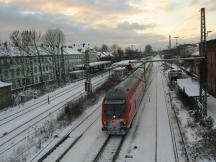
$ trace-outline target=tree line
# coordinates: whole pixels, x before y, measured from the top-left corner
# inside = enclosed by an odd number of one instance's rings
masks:
[[[93,48],[97,51],[104,52],[109,52],[113,54],[114,56],[114,58],[110,58],[110,59],[114,59],[114,61],[118,61],[126,59],[140,59],[141,57],[145,57],[150,56],[154,54],[154,52],[151,45],[149,45],[149,44],[145,46],[145,50],[143,51],[140,50],[142,49],[136,49],[129,47],[128,47],[124,49],[119,46],[116,44],[114,44],[109,47],[108,45],[104,44],[102,44],[101,47],[96,46]],[[101,58],[104,59],[109,59],[107,58]]]

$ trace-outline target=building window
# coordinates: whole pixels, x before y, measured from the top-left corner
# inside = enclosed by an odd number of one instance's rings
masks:
[[[20,62],[18,58],[16,60],[17,64],[21,63]]]
[[[16,75],[19,76],[20,74],[20,69],[16,69]]]
[[[21,81],[19,80],[17,80],[17,87],[21,87]]]
[[[36,75],[35,79],[35,83],[38,83],[38,79]]]
[[[34,58],[34,63],[37,63],[37,58]]]
[[[11,69],[11,77],[14,78],[14,69]]]
[[[5,70],[4,74],[6,79],[7,77],[8,79],[8,70]]]
[[[30,70],[28,66],[27,68],[26,72],[27,70],[27,76],[30,72]]]
[[[4,59],[4,65],[7,65],[7,59]]]
[[[37,73],[37,67],[35,65],[34,70],[34,72]]]
[[[10,64],[12,65],[13,64],[13,60],[11,58],[10,60]]]

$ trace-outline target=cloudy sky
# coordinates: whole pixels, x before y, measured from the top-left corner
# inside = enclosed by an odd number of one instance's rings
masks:
[[[146,44],[150,44],[156,49],[168,47],[168,35],[179,36],[179,43],[191,43],[192,41],[196,42],[199,40],[200,30],[200,7],[206,7],[207,30],[212,30],[209,39],[216,38],[216,4],[215,0],[0,0],[0,40],[8,40],[11,32],[17,29],[31,29],[33,28],[44,32],[49,28],[58,28],[65,32],[67,44],[80,43],[88,43],[99,46],[104,43],[110,45],[117,44],[123,47],[133,46],[135,48],[144,48]],[[175,41],[173,38],[173,45]]]

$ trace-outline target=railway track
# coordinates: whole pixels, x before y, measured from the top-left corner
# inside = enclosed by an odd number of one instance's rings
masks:
[[[160,74],[160,70],[157,66],[156,69],[157,67],[156,71],[157,70],[156,82],[158,82],[159,77],[160,78],[162,79],[163,87],[162,85],[164,95],[163,95],[165,98],[166,108],[166,112],[168,119],[169,128],[170,128],[169,130],[171,135],[172,145],[173,151],[175,162],[179,162],[179,156],[178,156],[176,144],[175,137],[173,130],[172,123],[168,110],[168,108],[166,107],[168,107],[166,98],[165,89],[163,81],[163,77],[161,78]],[[159,141],[158,140],[158,128],[159,130],[158,125],[159,123],[158,122],[159,118],[158,120],[160,114],[157,113],[159,113],[158,106],[159,106],[158,104],[158,100],[160,97],[158,91],[161,91],[159,90],[158,89],[158,84],[157,84],[156,88],[155,92],[156,90],[156,107],[155,114],[156,124],[155,128],[156,126],[155,135],[156,133],[155,138],[155,162],[160,161],[158,158],[158,153],[159,155],[158,151],[159,147],[158,149],[158,142],[161,142]]]
[[[72,97],[76,100],[81,96],[79,95],[81,94],[77,93],[70,96],[69,96],[61,102],[53,106],[45,112],[43,112],[36,116],[32,119],[29,120],[23,124],[7,133],[5,136],[0,137],[1,141],[0,144],[0,148],[2,148],[0,152],[0,156],[1,155],[15,146],[21,142],[26,139],[26,138],[25,134],[23,137],[23,133],[27,132],[28,129],[39,123],[46,118],[51,114],[63,108],[64,107],[64,103],[70,100],[70,102]],[[103,82],[100,82],[105,79],[103,78],[93,84],[93,88],[96,87],[100,86]],[[15,141],[13,145],[10,144],[11,140]],[[28,133],[33,132],[32,128],[30,132],[29,130]],[[29,125],[27,126],[25,128],[25,125]],[[14,139],[18,138],[17,139],[17,140]],[[83,91],[84,93],[84,90]]]
[[[187,149],[183,135],[181,129],[177,115],[174,109],[173,108],[170,93],[165,94],[166,90],[165,83],[168,83],[168,80],[164,73],[164,77],[162,77],[163,87],[164,95],[166,100],[166,104],[169,103],[171,104],[167,105],[167,111],[169,122],[170,129],[172,138],[173,148],[175,156],[175,158],[176,162],[180,162],[182,161],[186,162],[190,162],[190,160]],[[184,156],[181,155],[181,151],[178,150],[183,150],[184,152]],[[181,147],[179,149],[179,143],[181,143]],[[177,140],[180,139],[180,141]],[[166,98],[168,97],[169,99]],[[167,80],[164,80],[165,79]]]
[[[115,162],[117,160],[120,150],[125,138],[125,136],[117,136],[109,135],[108,137],[102,146],[100,150],[95,157],[93,161],[94,162]]]
[[[36,100],[32,100],[31,102],[32,103],[28,105],[28,103],[24,103],[23,106],[27,106],[23,108],[19,108],[18,110],[13,111],[10,113],[11,112],[5,113],[1,113],[0,116],[0,122],[2,123],[3,120],[7,118],[15,115],[19,113],[29,109],[33,107],[33,106],[37,106],[37,105],[41,106],[41,102],[43,106],[44,102],[47,103],[48,94],[47,96],[47,94],[43,96],[42,95],[40,100],[40,98]],[[49,97],[50,101],[54,100],[52,99],[57,97],[54,96],[60,96],[58,95],[63,94],[67,92],[68,91],[70,91],[67,89],[70,89],[82,84],[84,83],[80,81],[70,86],[65,87],[59,90],[54,91],[58,93],[52,94],[52,92],[50,96]]]
[[[36,101],[29,105],[25,108],[24,109],[20,109],[17,111],[8,114],[0,114],[0,127],[9,122],[11,122],[19,117],[20,117],[28,113],[41,107],[42,106],[47,104],[48,106],[48,95],[45,95],[45,99],[43,96],[43,99],[38,102],[39,101]],[[49,100],[50,102],[68,93],[69,93],[84,83],[84,81],[79,82],[74,85],[68,87],[68,86],[63,88],[60,92],[49,96]]]
[[[78,141],[84,134],[86,132],[87,132],[90,127],[100,118],[100,114],[98,115],[97,113],[96,117],[94,116],[97,112],[98,109],[99,111],[100,106],[99,106],[96,108],[89,114],[74,126],[53,146],[48,149],[46,148],[54,141],[52,141],[46,145],[43,149],[41,149],[39,153],[34,156],[30,161],[31,162],[35,161],[40,162],[46,161],[47,157],[55,153],[54,151],[56,150],[56,152],[58,151],[57,149],[62,145],[67,144],[65,148],[64,146],[64,151],[61,151],[61,153],[55,161],[55,162],[59,162],[65,155]],[[79,129],[82,125],[85,125],[85,128],[82,128],[82,130],[80,134],[71,142],[69,142],[70,144],[68,145],[68,140],[71,134]],[[47,149],[46,152],[45,150],[46,149]],[[45,153],[43,153],[44,151],[45,151]],[[91,122],[88,121],[90,120]],[[86,124],[87,123],[89,124]]]
[[[156,135],[155,140],[155,162],[157,162],[157,158],[158,154],[157,156],[157,152],[158,148],[157,150],[158,140],[157,142],[158,138],[158,109],[157,105],[158,107],[157,102],[157,100],[158,96],[157,98],[158,93],[157,95],[158,91],[158,85],[157,83],[156,90],[156,107],[155,114],[156,124],[155,129],[156,127],[155,134],[156,134],[155,137]],[[156,82],[158,81],[158,77],[157,75]],[[158,71],[158,67],[156,70]]]
[[[11,122],[16,119],[30,112],[39,108],[44,105],[48,105],[47,100],[48,99],[44,99],[40,102],[38,102],[29,106],[28,107],[17,112],[11,114],[1,119],[0,120],[0,126],[3,126],[4,124],[8,124],[8,122]],[[58,98],[59,97],[63,96],[68,93],[69,93],[84,83],[81,83],[79,84],[68,88],[72,88],[74,89],[69,89],[59,93],[52,96],[50,96],[50,102]]]

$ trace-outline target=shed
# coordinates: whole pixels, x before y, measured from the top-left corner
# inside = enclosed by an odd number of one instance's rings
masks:
[[[11,88],[12,83],[11,85],[11,83],[7,83],[0,81],[0,109],[2,109],[6,107],[11,105],[12,103]]]

